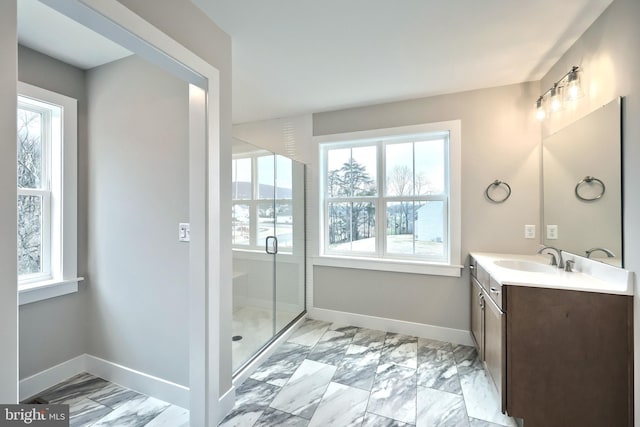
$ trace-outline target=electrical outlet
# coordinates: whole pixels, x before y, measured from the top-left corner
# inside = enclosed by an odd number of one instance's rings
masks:
[[[551,240],[555,240],[558,239],[558,226],[556,225],[547,225],[547,239]]]
[[[534,239],[536,235],[536,229],[535,225],[525,225],[524,233],[524,237],[527,239]]]
[[[179,230],[178,241],[183,242],[189,242],[190,240],[190,224],[188,223],[179,223]]]

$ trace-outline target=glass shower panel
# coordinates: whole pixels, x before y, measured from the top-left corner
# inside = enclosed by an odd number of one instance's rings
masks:
[[[275,227],[274,158],[273,153],[235,139],[233,143],[232,194],[232,220],[233,268],[232,293],[233,297],[232,350],[232,366],[235,371],[250,359],[273,338],[275,321],[273,295],[275,268],[273,255],[265,253],[265,244],[267,237],[273,235]]]
[[[276,332],[280,331],[304,311],[305,303],[305,246],[304,205],[304,165],[282,156],[276,156],[276,235],[278,239],[278,253],[276,257],[275,317],[276,321]]]

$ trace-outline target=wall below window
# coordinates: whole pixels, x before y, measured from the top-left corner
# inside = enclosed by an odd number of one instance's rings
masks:
[[[85,353],[86,349],[86,333],[84,285],[80,283],[78,293],[53,299],[21,306],[19,310],[20,380]],[[85,89],[85,75],[84,71],[20,45],[18,51],[18,72],[19,80],[48,90],[78,99],[78,147],[80,165],[86,157],[86,111],[87,105]],[[85,239],[79,237],[78,254],[78,275],[82,277],[86,272],[86,250]],[[85,236],[86,222],[83,215],[79,215],[78,236]],[[78,184],[80,190],[87,184],[83,179]],[[83,205],[85,200],[80,196],[79,205]]]
[[[540,124],[535,120],[532,104],[539,91],[539,83],[524,83],[514,85],[322,113],[313,114],[313,136],[461,119],[462,139],[462,262],[466,263],[467,254],[471,251],[518,253],[534,253],[540,238],[524,240],[524,224],[536,224],[539,233],[540,201]],[[460,278],[327,267],[311,266],[312,291],[308,305],[313,307],[469,331],[469,278],[466,269]],[[503,204],[491,203],[484,198],[485,188],[497,178],[511,184],[513,195]],[[308,197],[309,224],[317,224],[318,197]],[[317,234],[312,225],[309,232],[309,253],[318,253]],[[312,177],[311,186],[317,186],[317,170],[310,169],[307,174]]]

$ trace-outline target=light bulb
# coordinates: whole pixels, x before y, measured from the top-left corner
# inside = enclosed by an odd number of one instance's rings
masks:
[[[553,88],[552,88],[550,93],[551,105],[551,109],[554,113],[560,110],[562,105],[559,94],[559,89],[557,83],[555,83]]]
[[[546,113],[544,108],[543,107],[543,98],[542,96],[537,100],[536,105],[536,110],[537,108],[536,114],[536,118],[540,121],[544,120],[546,116]]]
[[[572,99],[577,99],[579,94],[579,89],[578,85],[574,82],[570,84],[568,88],[568,96]]]
[[[570,102],[574,101],[583,96],[580,79],[577,66],[574,66],[567,76],[567,85],[566,89],[565,100]]]

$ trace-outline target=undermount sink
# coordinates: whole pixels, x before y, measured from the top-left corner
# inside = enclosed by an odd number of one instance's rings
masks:
[[[554,266],[531,261],[507,259],[493,261],[496,266],[520,271],[528,272],[551,273],[557,272],[558,270],[557,266]]]

